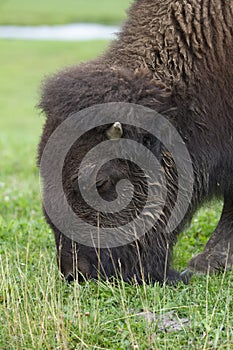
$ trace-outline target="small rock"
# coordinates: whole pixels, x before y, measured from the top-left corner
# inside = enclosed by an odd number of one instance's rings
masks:
[[[142,317],[149,323],[153,322],[157,323],[158,327],[159,330],[167,332],[176,332],[181,331],[186,327],[190,325],[190,323],[189,319],[185,318],[180,319],[175,313],[174,311],[171,311],[167,313],[159,315],[153,312],[152,312],[147,311],[136,314],[137,317]]]

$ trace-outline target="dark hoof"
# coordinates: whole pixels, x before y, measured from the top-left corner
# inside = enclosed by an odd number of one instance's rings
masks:
[[[69,273],[69,274],[65,276],[65,280],[68,284],[74,281],[75,279],[73,274],[71,273]]]
[[[181,273],[180,275],[182,280],[184,283],[185,284],[187,285],[189,282],[193,274],[193,272],[189,269],[188,268],[186,269],[182,272]]]
[[[188,271],[188,269],[180,273],[177,271],[173,270],[169,270],[168,275],[167,273],[166,283],[170,285],[176,286],[178,283],[183,282],[184,284],[188,284],[190,279],[192,275],[191,271]]]

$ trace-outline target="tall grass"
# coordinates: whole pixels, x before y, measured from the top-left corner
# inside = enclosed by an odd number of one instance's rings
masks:
[[[176,289],[172,287],[127,285],[122,280],[117,280],[113,283],[101,281],[67,285],[60,279],[56,267],[54,255],[51,251],[39,251],[32,264],[30,256],[35,248],[28,241],[23,258],[18,244],[14,247],[15,257],[12,262],[12,252],[8,251],[1,258],[0,282],[1,290],[1,349],[134,349],[232,349],[233,343],[232,318],[232,277],[224,273],[220,278],[199,277],[194,279],[190,286],[179,285]],[[139,314],[143,311],[153,313],[160,317],[173,311],[176,319],[188,318],[190,322],[182,327],[176,332],[172,332],[168,326],[166,331],[162,330],[157,321],[149,322]]]

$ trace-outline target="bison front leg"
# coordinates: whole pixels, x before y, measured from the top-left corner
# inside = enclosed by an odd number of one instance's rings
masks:
[[[62,275],[67,282],[70,282],[74,280],[76,276],[77,258],[77,251],[75,243],[70,239],[63,235],[55,229],[55,239],[57,251],[57,261],[59,269]]]
[[[225,200],[220,220],[214,232],[209,240],[206,245],[203,252],[199,254],[192,258],[189,264],[189,268],[194,271],[206,273],[211,273],[219,271],[225,269],[230,269],[233,264],[233,202],[231,201]]]
[[[97,266],[96,259],[97,261],[95,248],[87,247],[83,246],[76,243],[61,233],[55,228],[54,229],[55,240],[57,251],[57,259],[58,267],[60,271],[63,278],[69,283],[76,279],[80,282],[90,278],[97,278],[98,275],[94,266]]]

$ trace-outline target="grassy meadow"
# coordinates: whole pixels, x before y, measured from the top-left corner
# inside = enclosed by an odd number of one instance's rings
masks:
[[[45,223],[42,214],[38,171],[36,165],[36,150],[43,123],[43,118],[35,107],[39,99],[39,86],[43,78],[62,67],[90,59],[103,51],[107,45],[107,41],[81,42],[57,42],[0,40],[0,199],[0,350],[63,349],[61,350],[104,349],[174,350],[185,349],[207,350],[218,349],[233,349],[233,304],[232,300],[233,272],[226,272],[213,277],[198,275],[193,277],[189,285],[180,284],[176,287],[166,286],[129,285],[119,280],[114,283],[100,281],[66,285],[61,279],[56,265],[55,248],[52,232]],[[174,266],[180,270],[184,269],[191,257],[201,251],[208,237],[215,227],[220,215],[221,204],[215,203],[200,210],[188,229],[182,233],[174,253]],[[158,321],[149,322],[142,316],[137,315],[141,312],[147,312],[162,317],[171,311],[181,323],[180,330],[173,330],[168,325],[165,331]],[[61,22],[69,20],[67,8],[62,15],[62,5],[56,15],[56,21],[61,16]],[[0,8],[11,3],[19,7],[18,2],[11,0],[0,0]],[[24,23],[39,24],[33,16],[33,9],[27,22],[25,13]],[[14,10],[12,17],[8,16],[7,23],[14,20]],[[20,3],[22,7],[30,2],[24,0]],[[45,7],[45,1],[41,1],[38,6]],[[4,14],[0,9],[0,23]],[[182,323],[182,319],[188,319],[188,323]]]

